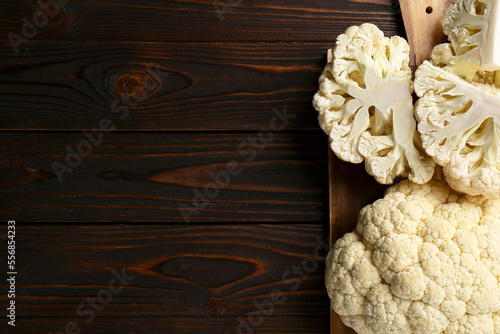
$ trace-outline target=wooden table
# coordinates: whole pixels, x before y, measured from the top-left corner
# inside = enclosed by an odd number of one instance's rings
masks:
[[[336,188],[328,193],[328,150],[325,136],[319,129],[311,100],[317,88],[317,79],[325,63],[325,52],[348,26],[370,21],[390,35],[403,34],[398,7],[389,0],[179,0],[175,1],[153,0],[3,0],[0,4],[0,211],[2,223],[2,271],[6,272],[7,220],[16,221],[16,328],[7,325],[7,318],[2,314],[1,333],[328,333],[330,310],[324,284],[324,257],[327,246],[329,213],[341,221],[332,234],[334,239],[353,228],[358,210],[383,192],[362,168],[335,160],[331,167]],[[5,294],[9,287],[3,279],[1,301],[3,311],[11,299]],[[350,333],[338,326],[338,333]],[[333,209],[329,212],[329,196]]]

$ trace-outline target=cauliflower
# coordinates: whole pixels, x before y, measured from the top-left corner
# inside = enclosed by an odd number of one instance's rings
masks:
[[[447,182],[453,189],[471,195],[482,195],[489,198],[500,198],[500,90],[490,85],[466,82],[454,74],[434,66],[427,61],[417,69],[415,83],[415,92],[420,98],[415,105],[415,112],[423,145],[427,153],[442,167]]]
[[[329,136],[331,148],[340,159],[354,163],[361,163],[364,159],[367,171],[381,184],[391,184],[396,176],[409,177],[413,182],[424,183],[430,180],[434,171],[434,162],[424,153],[416,127],[416,122],[413,116],[412,88],[411,71],[409,67],[409,47],[406,41],[399,37],[388,38],[373,24],[349,27],[344,34],[338,37],[334,53],[334,60],[326,66],[319,79],[320,87],[313,100],[313,105],[319,113],[319,122],[321,127]]]
[[[500,32],[500,26],[498,20],[500,12],[500,3],[496,0],[459,0],[449,6],[443,18],[443,32],[448,36],[459,59],[469,64],[476,66],[481,69],[488,71],[500,70],[500,45],[495,41],[497,36]]]
[[[498,19],[500,15],[500,3],[496,0],[459,0],[448,7],[443,20],[443,30],[451,43],[438,45],[434,48],[431,58],[434,65],[446,66],[446,69],[460,76],[470,82],[477,82],[493,84],[499,84],[499,75],[496,71],[500,70],[500,45],[496,38],[500,33],[500,23]]]
[[[339,239],[327,256],[326,285],[333,309],[339,314],[343,322],[360,334],[487,334],[500,334],[500,231],[500,200],[490,200],[480,196],[460,195],[443,184],[433,180],[423,186],[405,180],[387,190],[385,197],[362,209],[359,215],[356,230]]]

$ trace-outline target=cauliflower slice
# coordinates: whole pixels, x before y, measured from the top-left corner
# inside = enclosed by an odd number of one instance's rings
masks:
[[[443,31],[448,37],[455,55],[451,63],[451,71],[461,73],[467,78],[471,79],[475,72],[482,71],[495,71],[500,70],[500,42],[496,39],[500,32],[500,23],[497,18],[500,18],[500,2],[496,0],[459,0],[449,6],[445,14],[443,21]]]
[[[337,241],[327,257],[326,264],[326,286],[333,310],[339,314],[343,322],[361,334],[395,333],[422,334],[471,334],[500,333],[500,246],[498,240],[500,233],[500,200],[488,200],[481,196],[474,197],[457,193],[444,184],[433,180],[422,186],[405,180],[388,189],[384,197],[369,205],[360,212],[356,231],[348,233]],[[403,229],[399,226],[402,221],[412,221],[415,228]]]
[[[331,148],[340,159],[354,163],[361,163],[364,159],[367,171],[381,184],[390,184],[398,176],[408,177],[416,183],[425,183],[431,179],[434,171],[434,163],[425,153],[421,146],[413,113],[412,88],[411,71],[409,67],[409,47],[406,41],[399,37],[388,38],[373,24],[349,27],[344,34],[339,36],[334,52],[334,60],[326,66],[319,80],[320,88],[314,97],[313,104],[319,114],[319,122],[322,129],[329,135]]]
[[[468,83],[457,76],[440,68],[434,66],[428,62],[424,62],[416,72],[415,91],[420,98],[417,102],[415,112],[418,122],[418,127],[425,150],[439,165],[443,166],[443,172],[449,185],[455,190],[471,195],[482,195],[488,198],[500,198],[500,91],[493,86],[476,83]]]

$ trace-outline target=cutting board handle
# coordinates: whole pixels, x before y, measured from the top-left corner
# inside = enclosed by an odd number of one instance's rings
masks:
[[[448,5],[454,2],[454,0],[399,0],[400,6],[408,41],[411,48],[410,57],[410,64],[413,70],[425,60],[429,59],[434,46],[446,41],[445,37],[442,31],[442,20]]]

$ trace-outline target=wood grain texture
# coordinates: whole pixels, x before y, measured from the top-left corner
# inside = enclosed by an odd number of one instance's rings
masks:
[[[71,150],[78,151],[79,144],[83,151],[89,146],[80,144],[88,139],[81,133],[0,133],[0,219],[14,219],[21,221],[138,221],[185,222],[179,206],[186,205],[190,222],[295,221],[320,221],[327,217],[327,163],[325,137],[320,130],[302,133],[286,132],[271,134],[253,132],[237,133],[104,133],[100,146],[93,146],[91,154],[82,157],[82,162],[69,172],[61,174],[63,182],[60,182],[53,166],[54,162],[70,167],[66,159]],[[227,164],[233,160],[238,162],[239,174],[227,174]],[[73,154],[70,161],[77,161]]]
[[[325,136],[319,129],[311,102],[324,61],[324,53],[348,26],[370,22],[377,24],[387,35],[404,34],[396,0],[147,0],[7,0],[0,2],[0,131],[0,209],[0,219],[18,220],[18,323],[15,333],[61,333],[68,322],[73,320],[86,333],[237,333],[238,326],[269,299],[275,289],[281,290],[287,301],[274,304],[273,314],[248,333],[328,333],[329,304],[324,285],[324,261],[314,259],[317,249],[324,256],[328,231],[327,149]],[[330,188],[338,224],[334,236],[351,229],[354,212],[374,194],[370,177],[363,178],[363,167],[337,162],[333,165],[335,188]],[[194,193],[213,181],[210,172],[219,173],[233,159],[241,163],[242,171],[190,220],[194,225],[140,225],[145,222],[184,223],[179,204],[193,205]],[[74,149],[85,136],[79,131],[98,127],[103,118],[110,118],[116,127],[60,184],[51,166],[54,161],[65,163],[68,146]],[[123,268],[135,278],[88,322],[76,312],[79,304],[106,291],[115,271]],[[250,151],[240,153],[239,146],[257,136],[257,132],[270,126],[275,111],[285,109],[295,117],[249,162]],[[118,221],[138,222],[135,226],[111,225]],[[312,267],[301,279],[292,272]],[[47,15],[47,22],[33,28],[34,21]],[[40,226],[28,226],[29,221],[41,222]],[[4,293],[0,298],[2,305],[8,300]],[[97,223],[85,227],[81,222]],[[272,221],[276,225],[257,225]],[[13,329],[0,327],[2,333]]]
[[[189,226],[185,225],[169,226],[30,226],[18,224],[16,238],[17,271],[16,294],[17,316],[21,317],[77,317],[81,323],[91,316],[85,313],[96,303],[96,317],[116,317],[205,316],[215,318],[225,316],[247,316],[260,309],[272,310],[271,316],[304,316],[321,317],[328,322],[328,299],[324,285],[324,258],[328,249],[327,229],[323,224],[289,225]],[[4,305],[8,297],[4,293],[0,298],[0,302]],[[126,280],[117,280],[114,271]],[[4,292],[7,286],[3,281],[0,286]],[[111,294],[110,285],[118,291]]]
[[[0,36],[2,40],[13,34],[29,41],[20,44],[20,48],[29,48],[30,42],[41,40],[88,41],[200,41],[328,41],[344,31],[349,26],[366,22],[373,22],[389,34],[396,34],[399,29],[396,18],[398,14],[393,0],[357,0],[353,1],[309,0],[291,1],[285,0],[183,0],[171,1],[151,0],[146,2],[138,0],[83,0],[77,1],[63,0],[51,1],[57,5],[47,10],[42,5],[50,0],[35,1],[3,0],[0,6]],[[48,17],[48,24],[43,24],[43,17]]]
[[[88,129],[99,126],[100,119],[107,117],[112,118],[118,130],[257,130],[268,127],[276,109],[282,111],[285,107],[291,116],[286,125],[286,129],[318,129],[317,113],[312,106],[312,98],[318,88],[318,78],[324,66],[324,51],[333,45],[335,36],[331,36],[331,42],[313,43],[223,43],[168,43],[156,44],[134,43],[53,43],[31,44],[29,52],[12,53],[7,44],[0,44],[0,129],[17,130],[57,130]]]
[[[384,193],[388,186],[377,183],[372,176],[367,173],[363,164],[355,165],[342,161],[330,152],[329,162],[330,194],[330,234],[332,244],[346,233],[353,231],[356,227],[356,224],[359,211],[365,206],[372,203],[376,200],[383,197]]]
[[[255,327],[243,325],[248,322],[248,317],[234,316],[206,317],[197,316],[187,317],[174,316],[170,317],[149,317],[145,318],[123,317],[98,317],[89,324],[81,323],[82,319],[77,317],[59,318],[20,318],[15,328],[7,328],[2,333],[31,334],[45,334],[50,333],[64,334],[64,326],[69,322],[73,322],[79,326],[75,329],[82,329],[81,333],[96,334],[114,334],[118,333],[129,334],[143,333],[152,334],[214,334],[237,333],[238,328],[242,328],[240,333],[264,334],[269,333],[286,333],[323,334],[328,331],[328,318],[324,316],[296,316],[275,316],[264,318],[261,325]],[[253,323],[258,324],[259,317]]]

